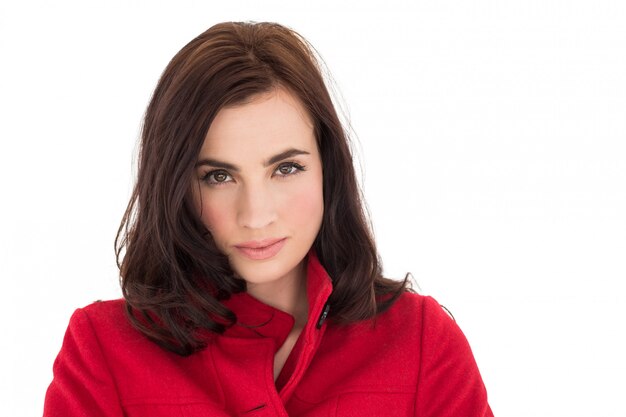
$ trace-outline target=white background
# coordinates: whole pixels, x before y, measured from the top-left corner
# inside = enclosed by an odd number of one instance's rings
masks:
[[[1,2],[0,15],[0,259],[2,338],[0,345],[0,415],[10,417],[41,415],[45,390],[52,377],[51,368],[72,311],[95,300],[120,297],[112,243],[131,189],[134,155],[142,114],[161,71],[183,45],[213,24],[225,20],[267,20],[281,22],[299,31],[317,48],[331,71],[352,128],[365,190],[387,276],[400,278],[410,270],[424,293],[432,294],[453,312],[473,347],[496,416],[626,416],[625,304],[626,252],[626,1],[527,1],[319,2],[185,2],[101,1]]]

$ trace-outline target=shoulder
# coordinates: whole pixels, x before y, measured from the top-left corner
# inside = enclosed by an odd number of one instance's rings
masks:
[[[115,300],[97,301],[81,308],[75,310],[70,320],[67,332],[71,336],[78,341],[90,342],[105,351],[130,342],[135,343],[148,342],[147,338],[133,327],[126,313],[125,299],[115,299]]]
[[[389,311],[389,322],[405,324],[398,327],[405,333],[404,337],[411,336],[417,341],[415,355],[418,359],[418,394],[416,398],[416,408],[420,415],[473,416],[493,416],[487,401],[486,391],[468,340],[454,319],[434,298],[405,292]]]
[[[126,311],[125,299],[101,301],[76,309],[70,320],[59,356],[61,363],[78,363],[87,364],[91,368],[107,369],[118,383],[130,374],[144,375],[147,364],[157,368],[156,364],[180,360],[176,354],[165,350],[152,341],[132,325]]]
[[[398,299],[398,300],[394,305],[395,308],[415,310],[419,310],[420,311],[425,308],[429,309],[434,309],[436,310],[441,308],[440,304],[431,296],[419,294],[413,292],[405,291]]]
[[[371,319],[347,325],[336,325],[328,326],[317,355],[316,367],[326,370],[331,369],[339,375],[350,375],[351,379],[344,378],[340,385],[345,388],[352,380],[361,390],[366,384],[373,393],[380,387],[384,387],[385,392],[410,393],[415,402],[412,406],[418,415],[457,416],[491,416],[484,386],[467,340],[455,321],[435,298],[405,291],[390,308]],[[326,371],[324,382],[328,381]]]
[[[407,355],[406,359],[415,358],[423,343],[437,343],[433,341],[442,333],[449,331],[450,327],[456,326],[453,320],[433,297],[408,292],[404,292],[399,297],[388,309],[374,317],[363,321],[345,325],[331,325],[328,329],[326,338],[334,343],[342,346],[349,342],[362,346],[365,340],[368,346],[377,346],[371,341],[379,341],[387,346],[387,351],[392,351],[401,356]]]
[[[410,328],[414,330],[421,329],[426,325],[430,326],[434,323],[449,324],[455,323],[448,312],[439,303],[435,298],[428,296],[410,292],[404,292],[392,306],[386,311],[378,316],[376,320],[387,325],[394,325],[405,328]]]
[[[469,347],[465,336],[455,320],[445,308],[434,297],[405,292],[389,310],[387,316],[387,324],[395,323],[406,331],[410,329],[419,333],[419,337],[422,347],[434,346],[455,345],[457,349],[469,352]],[[384,313],[381,318],[385,317]]]
[[[104,319],[118,319],[125,315],[125,300],[121,298],[117,299],[109,300],[98,300],[88,305],[78,309],[80,311],[94,318],[100,317]]]
[[[463,356],[471,356],[471,351],[465,335],[455,320],[434,297],[408,292],[404,292],[388,310],[378,315],[374,320],[375,327],[386,341],[397,340],[399,345],[414,347],[413,353],[419,353],[421,360],[429,360],[432,356],[442,352],[444,348],[451,354],[457,354]]]
[[[70,327],[74,324],[91,327],[95,330],[101,330],[112,327],[119,328],[124,328],[127,323],[130,327],[130,323],[126,315],[125,308],[125,301],[122,299],[114,299],[116,300],[98,301],[75,310],[70,320]]]

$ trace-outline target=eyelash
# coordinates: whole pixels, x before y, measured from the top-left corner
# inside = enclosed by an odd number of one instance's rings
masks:
[[[208,172],[202,176],[201,180],[210,186],[221,186],[229,183],[232,181],[211,181],[210,178],[215,175],[222,174],[230,177],[230,174],[226,171],[222,169],[217,170],[213,170]],[[278,171],[282,168],[295,168],[295,170],[288,174],[279,174],[278,176],[284,179],[298,174],[303,171],[306,171],[306,167],[302,165],[295,162],[286,162],[281,164],[275,169],[274,173]]]

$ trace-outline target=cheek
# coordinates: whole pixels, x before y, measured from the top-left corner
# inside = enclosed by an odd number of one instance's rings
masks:
[[[304,186],[299,187],[290,194],[289,201],[284,204],[282,210],[284,218],[288,218],[305,229],[315,228],[319,228],[324,210],[321,180],[312,182]]]
[[[230,231],[230,226],[232,223],[231,215],[232,217],[233,210],[228,207],[224,204],[216,204],[216,200],[210,204],[205,200],[202,204],[200,213],[200,217],[204,225],[210,232],[219,247],[221,243],[225,241],[228,236],[232,234]]]

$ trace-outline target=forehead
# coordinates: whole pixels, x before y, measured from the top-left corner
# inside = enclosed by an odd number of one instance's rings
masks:
[[[264,157],[277,151],[281,151],[288,147],[310,148],[316,146],[313,124],[308,113],[299,100],[287,90],[280,87],[257,96],[245,104],[221,109],[214,119],[208,131],[200,153],[200,157],[221,157],[233,160],[243,160],[247,156],[253,156]]]

